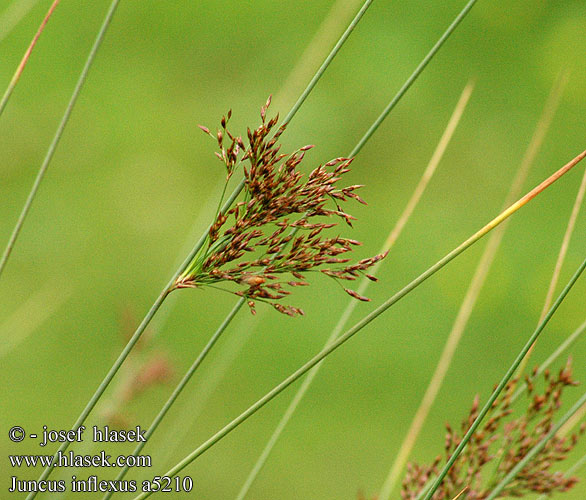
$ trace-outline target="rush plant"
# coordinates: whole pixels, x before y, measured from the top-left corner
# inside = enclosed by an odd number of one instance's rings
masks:
[[[181,261],[71,427],[79,430],[99,403],[110,422],[123,421],[123,407],[178,371],[166,357],[144,357],[133,374],[132,355],[169,296],[196,296],[203,302],[217,289],[229,294],[236,302],[207,340],[148,427],[145,438],[150,439],[218,341],[246,305],[256,319],[269,309],[294,318],[302,330],[306,324],[299,291],[311,285],[308,294],[323,283],[338,285],[349,302],[324,345],[295,370],[199,444],[188,442],[191,450],[164,474],[171,477],[181,472],[300,379],[307,375],[238,493],[237,500],[243,500],[323,362],[339,348],[391,310],[396,304],[498,227],[481,260],[421,407],[377,499],[389,500],[429,410],[443,382],[455,350],[501,240],[504,222],[586,159],[586,150],[580,153],[521,197],[528,169],[536,155],[568,77],[563,75],[551,95],[503,209],[494,217],[430,265],[371,309],[366,308],[355,323],[348,322],[360,302],[370,302],[365,289],[378,280],[377,273],[415,208],[436,169],[472,92],[472,82],[465,88],[432,159],[396,224],[392,227],[379,252],[357,256],[362,242],[352,238],[354,211],[363,201],[361,185],[347,182],[354,160],[478,1],[469,0],[347,154],[343,154],[323,163],[310,163],[312,144],[284,152],[283,138],[288,138],[290,123],[374,1],[365,0],[285,117],[272,116],[271,97],[260,109],[260,123],[239,134],[232,127],[232,110],[222,117],[217,131],[201,125],[200,129],[218,145],[215,154],[220,163],[223,187],[204,231]],[[554,302],[555,289],[586,188],[586,173],[575,203],[540,320],[506,370],[486,402],[476,399],[460,427],[448,427],[443,456],[424,465],[410,463],[401,493],[403,500],[490,500],[506,496],[549,495],[569,491],[578,481],[572,474],[559,472],[556,467],[567,459],[585,429],[564,433],[570,423],[583,417],[586,394],[560,417],[565,390],[576,385],[569,363],[554,376],[548,367],[586,331],[584,323],[528,378],[521,375],[531,349],[586,268],[586,259],[578,268]],[[112,1],[0,260],[0,279],[6,266],[120,1]],[[54,0],[0,103],[0,115],[4,111],[35,45],[60,0]],[[131,361],[108,405],[105,392],[129,356]],[[52,472],[51,465],[43,470],[38,480],[45,481]],[[135,500],[146,498],[157,491],[141,490]],[[130,456],[138,456],[147,441],[138,444]],[[116,480],[124,478],[129,466],[118,469]],[[64,452],[71,443],[63,441],[54,456]],[[387,206],[375,206],[375,213],[386,213]],[[388,335],[394,335],[394,323],[388,322]],[[26,500],[34,499],[38,492],[32,490]],[[103,500],[113,497],[114,491],[107,491]],[[515,403],[525,396],[524,407]]]

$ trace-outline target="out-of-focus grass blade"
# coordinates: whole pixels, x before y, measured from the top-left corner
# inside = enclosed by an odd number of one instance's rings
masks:
[[[389,500],[399,481],[407,461],[430,411],[442,386],[456,350],[461,339],[501,244],[508,225],[506,222],[492,233],[477,266],[467,291],[458,312],[455,320],[428,386],[407,432],[391,466],[389,473],[380,491],[379,500]],[[568,80],[567,73],[560,76],[553,86],[535,130],[508,193],[503,209],[512,203],[520,194],[524,183],[545,137],[559,104],[564,89]]]

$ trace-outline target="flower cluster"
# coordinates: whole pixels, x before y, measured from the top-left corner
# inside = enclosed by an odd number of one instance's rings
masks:
[[[112,393],[111,397],[102,405],[101,416],[107,423],[118,428],[127,428],[135,417],[127,413],[129,406],[144,393],[158,385],[170,382],[174,377],[174,371],[171,361],[166,353],[160,349],[152,345],[153,330],[147,329],[136,345],[136,349],[129,355],[128,362],[123,367],[117,386]],[[135,329],[136,319],[128,307],[123,310],[120,332],[125,342],[129,340]]]
[[[341,209],[341,204],[351,199],[365,203],[356,192],[362,185],[337,187],[341,177],[348,172],[352,159],[340,157],[318,166],[306,177],[298,170],[305,153],[314,146],[305,146],[289,154],[281,154],[278,139],[284,131],[283,125],[271,135],[277,124],[278,116],[267,121],[266,114],[271,98],[261,109],[261,125],[255,130],[248,129],[246,148],[241,137],[232,135],[227,127],[231,112],[221,120],[221,128],[215,136],[206,127],[199,127],[218,142],[219,150],[216,154],[225,166],[228,180],[240,163],[244,164],[244,197],[224,213],[219,212],[209,231],[206,245],[176,282],[175,288],[193,288],[229,283],[237,286],[231,292],[247,299],[253,314],[256,300],[268,302],[278,311],[293,316],[303,313],[301,309],[277,302],[291,293],[290,288],[308,285],[304,274],[318,270],[336,281],[353,281],[361,275],[376,280],[367,270],[387,254],[377,255],[350,265],[347,254],[361,242],[339,236],[326,237],[323,232],[337,225],[332,219],[342,220],[350,226],[354,217]],[[347,294],[364,301],[370,300],[343,286]]]
[[[545,371],[545,386],[542,393],[536,394],[535,387],[536,369],[527,381],[528,407],[519,417],[513,418],[512,400],[517,384],[516,380],[509,382],[502,396],[495,401],[485,424],[476,431],[434,495],[432,500],[450,500],[466,489],[465,499],[480,500],[487,498],[491,491],[552,429],[554,416],[560,408],[562,393],[566,387],[575,385],[569,362],[556,377]],[[578,433],[569,437],[555,436],[544,447],[503,490],[498,497],[520,497],[531,493],[548,494],[567,491],[578,481],[575,477],[566,477],[563,473],[551,471],[555,463],[564,460],[576,444],[579,435],[585,431],[583,426]],[[438,475],[441,456],[430,465],[410,464],[403,483],[402,500],[415,500],[429,480]],[[471,425],[478,415],[478,398],[476,398],[468,417],[462,423],[460,433],[448,425],[445,446],[446,461],[450,457]]]

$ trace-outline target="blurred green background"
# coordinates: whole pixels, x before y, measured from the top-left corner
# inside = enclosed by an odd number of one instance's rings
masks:
[[[122,348],[125,335],[136,326],[214,211],[223,172],[213,154],[215,144],[196,128],[199,123],[215,129],[222,114],[232,107],[234,132],[258,125],[258,110],[270,93],[274,95],[272,110],[286,114],[361,2],[321,0],[276,3],[263,0],[200,2],[122,1],[0,283],[0,320],[2,377],[0,454],[42,452],[33,441],[13,445],[5,436],[9,427],[68,429]],[[571,72],[560,106],[524,189],[528,190],[584,149],[586,102],[586,7],[582,0],[560,2],[481,0],[354,162],[347,182],[363,184],[368,207],[352,206],[358,221],[347,236],[364,241],[359,258],[375,253],[400,214],[429,159],[464,85],[473,77],[477,83],[469,105],[443,161],[405,231],[383,266],[380,282],[369,289],[370,304],[359,304],[352,320],[358,320],[498,213],[553,83],[562,69]],[[481,242],[330,356],[250,492],[253,499],[354,499],[359,491],[376,495],[427,385],[485,243]],[[411,458],[428,462],[443,451],[444,422],[460,423],[477,392],[485,399],[536,325],[583,168],[576,169],[514,217],[442,389]],[[260,306],[257,319],[242,310],[144,451],[153,456],[153,469],[130,471],[129,479],[160,475],[319,350],[348,301],[341,289],[318,277],[311,287],[297,290],[293,303],[305,309],[306,317],[292,319]],[[374,3],[289,127],[283,141],[287,149],[310,143],[318,146],[307,155],[306,169],[349,152],[464,4],[464,0],[379,2]],[[109,3],[62,1],[43,34],[0,122],[0,239],[4,247],[54,133]],[[128,426],[147,425],[236,299],[216,291],[185,290],[163,307],[144,358],[164,352],[175,374],[171,382],[150,388],[121,408]],[[194,498],[234,498],[295,390],[295,385],[182,472],[194,478]],[[0,0],[0,76],[6,87],[51,1]],[[541,361],[584,320],[586,280],[578,283],[539,341],[531,364]],[[586,219],[581,213],[560,280],[564,284],[585,255]],[[41,470],[12,470],[3,457],[1,498],[6,498],[10,475],[35,479]],[[586,341],[572,348],[577,380],[586,380]],[[586,496],[584,481],[570,494],[557,497],[578,500]],[[328,35],[309,52],[304,52],[323,25]],[[116,405],[115,389],[129,372],[125,368],[105,400]],[[104,405],[87,424],[103,424]],[[106,448],[117,455],[132,448],[120,445]],[[567,403],[581,395],[581,388],[567,392]],[[20,3],[25,15],[18,23],[13,12]],[[565,467],[586,451],[584,441]],[[100,469],[99,478],[112,479],[115,475]],[[71,476],[57,470],[53,478]],[[74,445],[76,452],[92,450]]]

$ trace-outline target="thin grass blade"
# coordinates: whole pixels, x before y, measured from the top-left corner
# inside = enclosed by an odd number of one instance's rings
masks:
[[[539,367],[535,373],[536,378],[537,377],[544,373],[546,369],[566,351],[586,332],[586,320],[567,338],[555,350]],[[516,401],[524,392],[527,388],[526,382],[523,382],[518,388],[511,398],[511,402]]]
[[[422,60],[394,97],[358,143],[354,150],[349,156],[354,156],[366,143],[373,134],[406,93],[451,35],[464,19],[471,9],[476,4],[477,0],[470,0],[460,12],[439,39]]]

